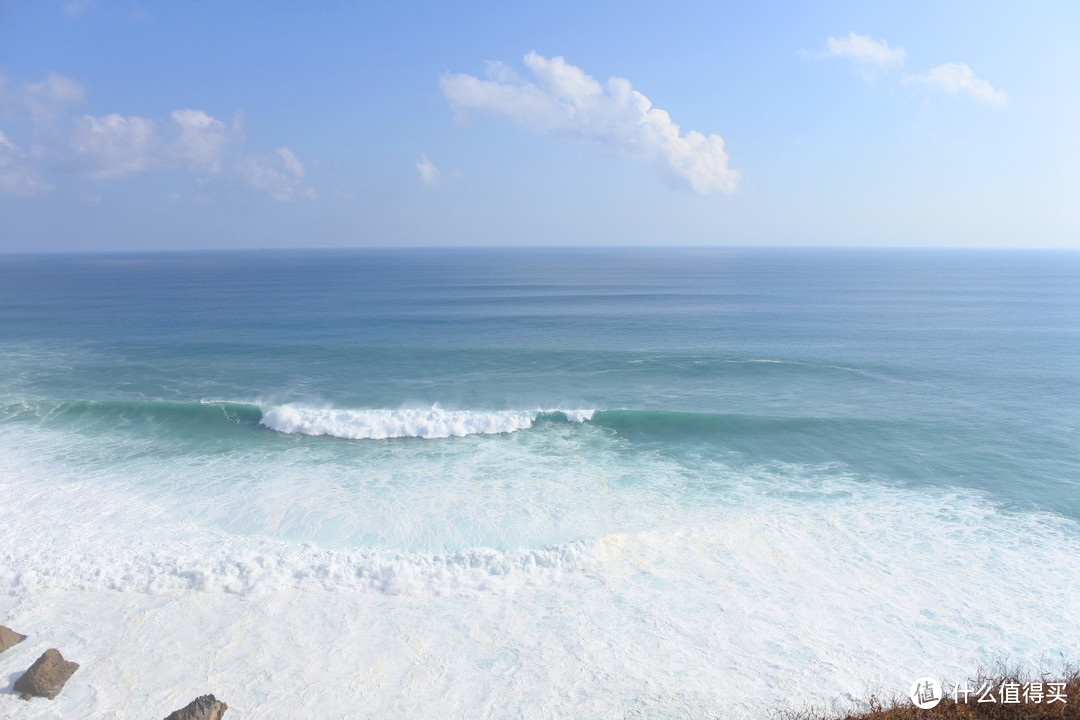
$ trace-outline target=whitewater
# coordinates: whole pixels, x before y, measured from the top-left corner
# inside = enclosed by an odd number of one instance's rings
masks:
[[[0,257],[0,604],[0,622],[30,637],[0,656],[0,714],[12,718],[160,717],[209,691],[230,704],[229,717],[765,718],[773,709],[856,706],[872,692],[903,695],[919,676],[958,681],[997,662],[1051,670],[1075,661],[1080,626],[1080,256],[1070,253],[789,250],[466,250],[462,249],[18,256]],[[55,701],[24,702],[10,691],[16,677],[48,646],[82,665]]]
[[[263,413],[259,424],[282,432],[309,435],[323,435],[352,439],[380,439],[406,437],[431,438],[461,437],[474,434],[499,434],[530,428],[540,416],[558,413],[573,422],[582,422],[590,419],[594,410],[542,411],[512,411],[492,412],[443,410],[436,405],[429,409],[371,410],[342,410],[299,408],[288,406],[274,407]]]

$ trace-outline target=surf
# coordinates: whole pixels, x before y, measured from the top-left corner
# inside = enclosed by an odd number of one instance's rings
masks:
[[[494,435],[510,433],[530,428],[540,419],[581,423],[589,421],[595,410],[517,410],[495,411],[473,410],[447,410],[436,405],[426,409],[378,409],[358,410],[336,409],[316,409],[284,405],[264,410],[258,424],[281,433],[315,436],[328,436],[352,440],[369,439],[412,438],[437,439],[475,435]]]

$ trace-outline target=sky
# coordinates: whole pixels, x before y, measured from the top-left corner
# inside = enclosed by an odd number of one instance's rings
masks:
[[[572,2],[162,2],[118,0],[0,0],[0,252],[102,251],[322,247],[621,245],[1019,247],[1080,249],[1080,2],[1011,2]]]

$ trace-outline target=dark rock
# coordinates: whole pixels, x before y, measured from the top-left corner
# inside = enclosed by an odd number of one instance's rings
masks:
[[[216,700],[215,696],[211,694],[199,697],[180,710],[175,711],[166,717],[165,720],[221,720],[228,706],[223,702]]]
[[[65,661],[58,649],[48,649],[38,659],[14,684],[14,691],[25,694],[53,699],[60,692],[66,682],[79,667],[78,663]]]
[[[18,643],[22,641],[26,636],[15,632],[5,626],[0,625],[0,652],[2,652]]]

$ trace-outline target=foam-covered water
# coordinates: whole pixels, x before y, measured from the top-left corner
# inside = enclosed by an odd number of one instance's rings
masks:
[[[1080,259],[1070,254],[856,253],[830,251],[457,251],[0,258],[0,621],[31,637],[0,657],[0,677],[10,681],[45,648],[55,646],[83,665],[56,701],[27,703],[0,692],[0,711],[13,717],[163,716],[200,693],[215,692],[240,717],[764,717],[772,707],[843,706],[876,691],[903,694],[916,676],[959,679],[996,660],[1050,667],[1074,657],[1080,626],[1080,333]]]
[[[500,434],[530,428],[540,415],[562,415],[571,422],[583,422],[592,417],[592,410],[544,411],[489,411],[445,410],[435,406],[429,409],[367,410],[343,410],[300,408],[286,405],[269,409],[262,413],[260,424],[281,432],[308,435],[322,435],[350,439],[380,439],[410,437],[430,439],[456,437],[478,434]]]

